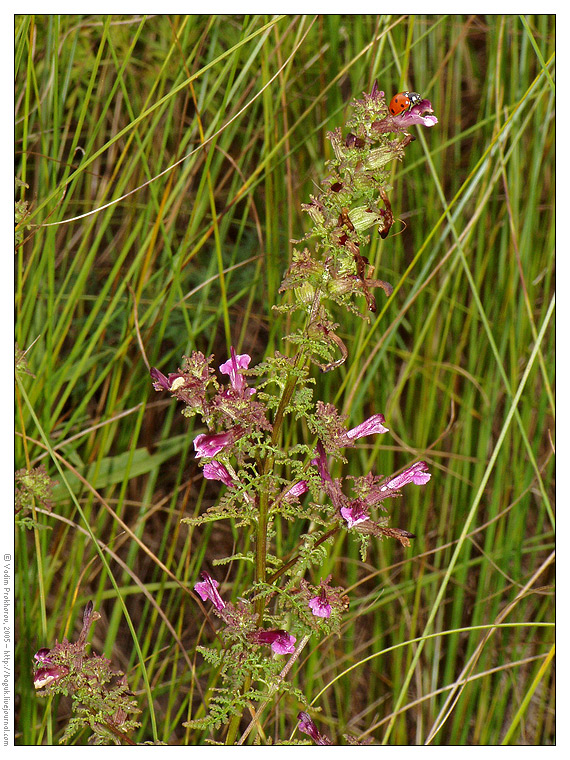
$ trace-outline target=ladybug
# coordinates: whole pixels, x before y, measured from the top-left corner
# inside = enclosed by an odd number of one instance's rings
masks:
[[[395,116],[409,110],[414,106],[418,104],[422,101],[422,96],[418,93],[405,91],[395,95],[390,101],[389,108],[391,115]]]

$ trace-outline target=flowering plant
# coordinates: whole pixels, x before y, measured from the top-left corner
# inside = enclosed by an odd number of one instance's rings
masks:
[[[344,139],[340,127],[328,134],[334,154],[322,192],[303,206],[313,224],[311,232],[297,243],[314,240],[314,250],[296,249],[279,291],[293,296],[274,310],[302,315],[298,329],[285,338],[296,348],[292,357],[278,352],[252,367],[250,355],[234,350],[218,369],[228,380],[221,383],[212,367],[213,359],[196,350],[183,358],[182,366],[168,375],[153,367],[150,372],[155,391],[168,393],[184,404],[183,415],[200,417],[206,429],[193,439],[195,454],[206,478],[226,488],[218,502],[203,514],[182,520],[192,526],[229,518],[255,535],[255,551],[222,559],[226,561],[248,560],[255,565],[255,580],[250,589],[242,589],[236,602],[226,601],[228,590],[220,590],[219,581],[204,570],[194,588],[202,601],[210,601],[221,622],[222,649],[199,647],[206,660],[217,667],[226,685],[211,697],[208,716],[184,725],[227,727],[226,744],[235,742],[242,712],[253,704],[264,706],[277,691],[289,691],[306,707],[306,696],[288,685],[280,657],[290,655],[292,665],[311,635],[337,633],[348,600],[342,588],[329,586],[330,576],[313,586],[303,577],[311,567],[319,568],[335,535],[343,529],[359,540],[363,559],[371,538],[394,538],[406,548],[414,536],[409,530],[390,526],[383,501],[399,495],[406,484],[424,485],[430,478],[426,461],[409,464],[401,473],[385,477],[369,473],[353,479],[351,493],[345,493],[342,477],[331,476],[330,460],[346,461],[344,452],[362,437],[384,435],[390,431],[380,410],[350,429],[334,405],[314,398],[310,363],[329,373],[347,360],[348,350],[340,336],[330,308],[333,303],[365,319],[376,310],[375,288],[391,296],[392,285],[374,277],[374,268],[362,252],[370,239],[366,231],[376,227],[384,239],[395,222],[388,195],[390,163],[401,158],[413,138],[408,129],[413,125],[433,126],[437,122],[428,100],[422,100],[400,116],[389,115],[384,96],[375,83],[371,92],[355,102]],[[306,521],[307,529],[299,541],[296,555],[286,560],[271,552],[277,519]],[[301,712],[299,728],[321,744],[330,743],[317,730],[307,713]],[[310,440],[290,446],[285,429],[302,421]],[[357,298],[363,296],[367,311],[363,313]]]
[[[92,602],[88,602],[83,614],[83,627],[75,644],[66,639],[50,648],[44,647],[35,652],[33,682],[37,695],[62,695],[71,697],[73,716],[67,725],[61,741],[67,740],[86,726],[90,728],[89,744],[134,744],[128,734],[140,724],[131,717],[140,712],[133,694],[128,688],[126,678],[122,672],[113,669],[110,661],[102,656],[87,653],[87,636],[92,623],[101,617],[94,609]]]
[[[166,374],[154,367],[149,371],[155,391],[169,394],[182,403],[185,417],[199,417],[204,427],[193,439],[194,452],[205,478],[225,489],[217,502],[203,513],[182,521],[195,526],[228,518],[255,538],[255,548],[213,562],[249,561],[256,568],[252,585],[233,594],[205,569],[193,587],[198,600],[210,603],[221,624],[217,632],[221,646],[197,647],[207,662],[216,668],[223,684],[209,695],[208,714],[183,725],[225,731],[225,744],[235,743],[242,716],[248,709],[254,717],[238,743],[243,743],[267,703],[285,692],[307,709],[308,697],[285,678],[311,636],[337,634],[350,601],[343,587],[332,585],[332,575],[318,575],[334,536],[345,530],[359,542],[363,560],[372,539],[392,538],[407,548],[415,535],[405,528],[390,526],[384,501],[400,495],[402,487],[427,484],[431,476],[426,461],[411,462],[399,473],[385,476],[370,472],[352,478],[350,490],[333,471],[333,462],[346,463],[345,452],[363,438],[389,434],[388,423],[379,409],[352,427],[332,403],[315,398],[311,364],[328,373],[346,362],[349,352],[337,330],[331,308],[340,307],[366,320],[376,309],[375,288],[390,296],[393,286],[374,277],[374,268],[362,252],[369,241],[367,231],[376,227],[381,237],[387,238],[394,221],[388,194],[388,167],[414,139],[408,130],[412,125],[434,126],[430,102],[422,99],[401,115],[389,115],[383,93],[374,84],[371,93],[354,102],[344,139],[340,127],[328,134],[334,154],[322,192],[303,206],[313,223],[311,232],[298,242],[314,240],[313,250],[296,248],[279,290],[291,296],[274,310],[301,316],[299,327],[285,339],[295,348],[291,356],[276,352],[254,366],[250,355],[231,348],[230,355],[215,371],[212,357],[194,350],[176,371]],[[75,713],[63,738],[90,724],[94,744],[109,741],[132,743],[127,733],[138,725],[128,714],[138,712],[123,676],[104,658],[86,654],[86,638],[91,623],[99,617],[90,602],[85,610],[83,629],[75,645],[65,640],[35,654],[34,685],[39,695],[60,694],[71,695]],[[280,520],[306,524],[292,556],[277,556],[273,541]],[[303,708],[298,714],[298,729],[322,746],[332,743]],[[308,435],[291,445],[289,431],[300,424]],[[305,575],[318,578],[314,584]]]

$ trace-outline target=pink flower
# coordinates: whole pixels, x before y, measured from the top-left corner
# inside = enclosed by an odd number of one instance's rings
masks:
[[[203,470],[204,477],[207,479],[220,481],[229,487],[234,486],[236,482],[225,466],[221,463],[216,461],[211,461],[204,465]]]
[[[348,507],[342,507],[340,510],[341,515],[346,521],[349,528],[351,528],[360,523],[368,520],[369,516],[366,511],[363,504],[360,501],[356,500]]]
[[[239,370],[248,368],[251,358],[248,354],[236,355],[233,347],[231,347],[231,356],[224,364],[220,365],[220,371],[224,374],[229,375],[232,388],[240,394],[244,396],[252,396],[257,390],[248,387],[245,379]]]
[[[328,468],[325,449],[320,439],[317,443],[317,456],[311,460],[311,464],[317,467],[322,483],[332,483],[332,479]]]
[[[296,638],[283,630],[279,629],[277,630],[260,630],[249,633],[248,638],[253,642],[259,644],[270,644],[273,651],[278,654],[294,653]]]
[[[405,470],[399,475],[392,479],[382,486],[381,490],[394,489],[399,489],[410,482],[419,485],[425,484],[431,479],[431,474],[427,471],[428,467],[427,463],[424,461],[420,461]]]
[[[194,589],[199,595],[203,601],[210,599],[218,611],[222,611],[226,606],[217,589],[219,587],[219,583],[206,572],[202,572],[201,575],[203,581],[195,583]]]
[[[313,615],[324,618],[329,618],[331,614],[331,606],[327,600],[326,594],[323,589],[319,595],[311,599],[308,604],[312,611]]]
[[[67,667],[52,666],[51,667],[39,668],[34,674],[33,681],[35,690],[39,690],[42,689],[58,680],[69,672]]]
[[[37,651],[34,655],[34,659],[38,662],[44,664],[52,664],[51,654],[51,650],[44,647]]]
[[[308,483],[304,480],[300,480],[286,491],[284,498],[285,501],[292,501],[297,498],[308,490]]]
[[[379,413],[372,416],[347,432],[346,437],[351,441],[361,437],[379,433],[381,434],[389,431],[383,424],[385,421],[384,415]]]
[[[178,379],[184,379],[184,376],[180,373],[170,373],[167,377],[156,368],[152,367],[150,371],[151,378],[154,379],[153,386],[156,391],[160,391],[164,390],[171,391],[173,383]],[[179,387],[180,383],[176,386]]]
[[[196,437],[193,442],[197,457],[212,457],[234,441],[236,437],[235,431],[231,430],[226,432],[214,434],[201,434]]]
[[[408,110],[396,115],[387,114],[387,116],[381,120],[372,122],[371,126],[374,131],[379,133],[398,132],[404,132],[411,126],[415,124],[427,127],[431,127],[438,123],[438,119],[433,114],[433,110],[431,101],[424,99]]]
[[[297,717],[299,721],[298,727],[300,731],[310,736],[314,740],[317,745],[331,745],[332,743],[329,738],[319,732],[312,718],[305,711],[300,711]]]
[[[421,102],[411,108],[410,110],[392,118],[399,121],[403,126],[408,126],[414,124],[420,124],[427,127],[431,127],[438,123],[438,119],[433,114],[433,110],[431,102],[424,98]]]

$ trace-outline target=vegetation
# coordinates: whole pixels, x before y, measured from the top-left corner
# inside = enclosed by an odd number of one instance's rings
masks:
[[[200,727],[220,672],[204,658],[205,648],[216,644],[219,622],[192,591],[204,568],[219,578],[221,595],[234,603],[255,578],[256,567],[246,559],[216,566],[215,560],[254,549],[254,536],[231,520],[202,524],[197,519],[224,497],[220,483],[204,479],[192,443],[205,430],[199,418],[187,419],[173,400],[152,390],[149,367],[172,373],[193,350],[214,356],[216,369],[234,349],[257,365],[274,352],[294,353],[282,337],[296,330],[295,315],[273,311],[295,244],[311,227],[301,206],[319,193],[333,152],[326,133],[347,122],[350,102],[377,84],[388,95],[412,89],[431,101],[439,123],[428,131],[415,126],[403,162],[390,163],[390,201],[395,220],[385,240],[373,230],[366,254],[378,278],[395,286],[389,298],[380,292],[371,322],[332,307],[349,359],[332,373],[312,369],[315,397],[335,404],[352,426],[380,411],[391,433],[355,441],[342,476],[391,475],[418,458],[428,463],[432,480],[390,504],[391,521],[415,534],[409,547],[373,538],[363,561],[358,542],[342,530],[304,579],[315,586],[330,574],[351,600],[337,634],[309,641],[286,677],[292,691],[268,703],[243,743],[298,741],[297,713],[307,711],[324,737],[392,744],[552,744],[554,740],[554,93],[554,16],[20,16],[16,17],[16,496],[17,743],[24,744],[86,743],[91,731],[73,723],[69,697],[42,697],[34,687],[34,654],[88,635],[81,616],[91,599],[101,618],[88,634],[92,649],[122,675],[119,698],[139,704],[129,741],[192,745],[225,740],[223,730]],[[272,554],[293,557],[308,522],[276,522]],[[241,733],[252,718],[246,709]]]

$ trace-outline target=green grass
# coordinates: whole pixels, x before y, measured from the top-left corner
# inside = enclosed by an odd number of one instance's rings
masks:
[[[37,509],[37,529],[16,531],[17,744],[58,743],[70,704],[35,697],[30,659],[37,648],[77,634],[81,610],[89,598],[102,613],[91,643],[126,673],[143,711],[137,740],[197,745],[215,737],[184,728],[215,681],[195,647],[211,641],[211,631],[188,592],[201,570],[249,541],[228,522],[194,530],[180,524],[180,518],[206,509],[220,492],[201,478],[190,443],[199,430],[168,400],[152,391],[145,359],[167,373],[194,347],[225,362],[230,344],[259,362],[268,351],[283,350],[288,327],[271,310],[293,246],[309,227],[300,207],[326,173],[327,131],[344,123],[350,102],[376,80],[387,95],[412,88],[431,100],[440,124],[421,131],[394,172],[391,200],[397,222],[385,242],[374,234],[367,256],[396,290],[369,325],[343,313],[340,331],[350,358],[340,370],[317,378],[317,398],[334,401],[357,423],[373,412],[385,413],[392,439],[354,449],[345,472],[389,474],[418,456],[430,463],[432,481],[392,504],[392,522],[417,534],[411,549],[375,540],[364,564],[352,539],[339,537],[322,572],[349,589],[351,603],[341,639],[310,642],[289,676],[320,709],[318,728],[340,743],[344,732],[389,744],[552,744],[554,740],[554,456],[554,16],[184,16],[20,16],[16,17],[16,138],[18,197],[31,202],[30,226],[16,255],[16,341],[27,353],[29,370],[16,392],[16,468],[44,465],[57,484],[52,512]],[[268,708],[246,742],[290,739],[299,705],[284,699]],[[280,525],[276,553],[290,553],[305,525]],[[234,599],[252,576],[251,566],[225,566]]]

